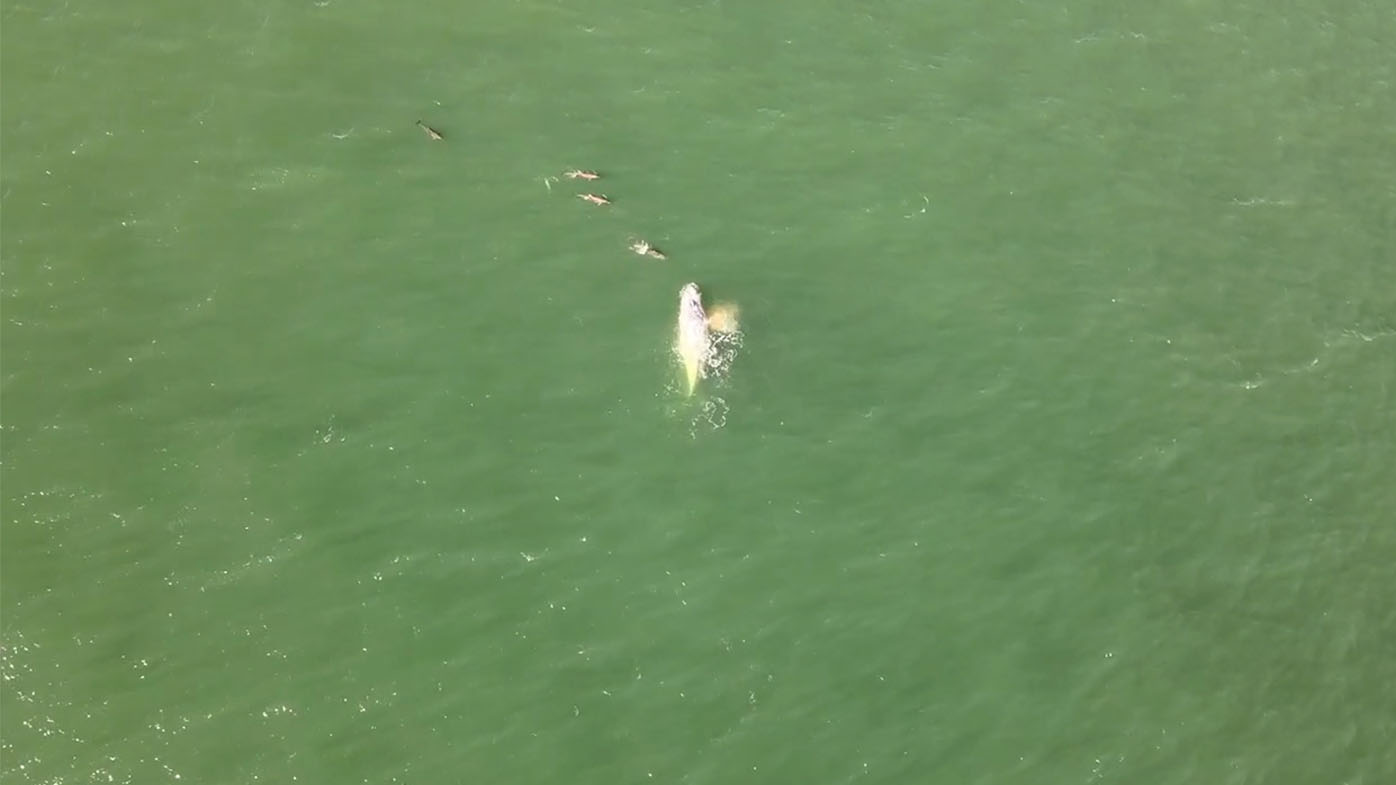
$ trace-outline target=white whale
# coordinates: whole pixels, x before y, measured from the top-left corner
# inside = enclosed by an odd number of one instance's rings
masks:
[[[712,345],[706,312],[703,306],[701,293],[697,284],[689,282],[680,289],[677,323],[676,351],[684,366],[689,396],[693,393],[699,379],[705,376]]]

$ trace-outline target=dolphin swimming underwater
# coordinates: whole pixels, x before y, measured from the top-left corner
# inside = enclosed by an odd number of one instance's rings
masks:
[[[703,307],[701,293],[696,283],[687,283],[681,289],[679,299],[676,350],[684,366],[690,396],[694,392],[698,379],[706,375],[706,368],[711,350],[711,343],[707,315]]]

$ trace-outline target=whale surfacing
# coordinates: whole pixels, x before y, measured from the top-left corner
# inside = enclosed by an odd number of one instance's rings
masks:
[[[703,307],[701,293],[696,283],[687,283],[680,289],[676,349],[683,364],[688,386],[688,394],[692,395],[700,378],[706,375],[706,368],[711,347],[707,316]]]

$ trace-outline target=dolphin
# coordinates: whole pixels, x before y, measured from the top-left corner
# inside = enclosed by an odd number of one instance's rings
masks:
[[[438,130],[427,125],[422,120],[418,119],[415,124],[421,127],[429,139],[433,141],[440,141],[444,140],[444,136]]]
[[[689,282],[680,289],[677,323],[676,350],[683,363],[688,386],[688,394],[692,396],[699,378],[706,375],[706,368],[711,350],[711,343],[707,315],[703,306],[701,293],[697,284]]]

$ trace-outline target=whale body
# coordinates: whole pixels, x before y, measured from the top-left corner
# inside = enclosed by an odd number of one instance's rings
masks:
[[[701,292],[696,283],[687,283],[680,289],[677,323],[677,333],[676,350],[683,364],[688,387],[688,395],[693,393],[699,379],[705,376],[711,345],[707,315],[703,306]]]

